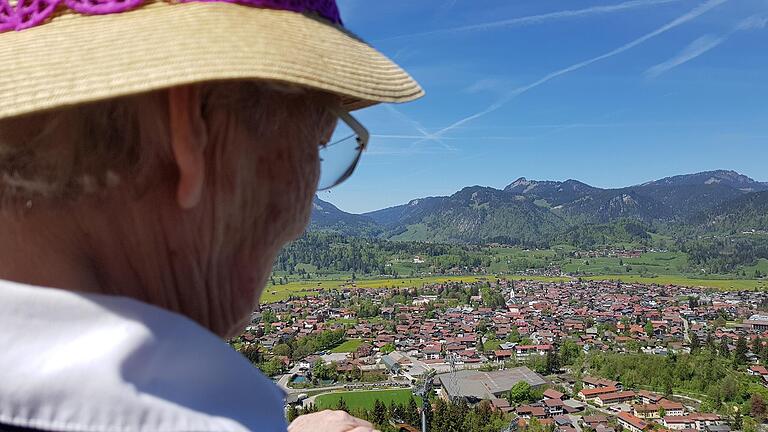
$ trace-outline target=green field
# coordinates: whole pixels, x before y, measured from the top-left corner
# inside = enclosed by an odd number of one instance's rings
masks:
[[[768,274],[768,259],[760,259],[752,266],[744,266],[731,274],[708,274],[690,265],[686,254],[681,252],[657,252],[645,253],[637,258],[604,257],[590,258],[573,258],[568,255],[575,249],[569,246],[557,246],[546,250],[528,250],[512,247],[487,247],[480,251],[471,253],[481,254],[488,276],[438,276],[382,277],[357,275],[358,279],[351,281],[352,274],[333,272],[318,274],[315,266],[300,263],[296,268],[315,275],[310,279],[300,279],[297,273],[276,272],[274,276],[275,284],[268,284],[261,297],[261,303],[281,301],[291,297],[315,296],[321,291],[340,289],[372,289],[418,287],[428,284],[451,282],[464,282],[468,283],[491,280],[501,277],[518,280],[565,281],[569,278],[510,276],[522,269],[558,266],[566,273],[578,275],[589,280],[619,280],[627,282],[665,284],[707,287],[724,290],[768,290],[768,279],[748,279],[757,273]],[[393,257],[388,263],[399,275],[424,273],[428,268],[428,264],[414,264],[411,257]]]
[[[623,282],[632,283],[667,285],[673,285],[710,288],[721,290],[753,290],[768,291],[768,280],[740,279],[693,279],[684,277],[676,276],[643,277],[635,275],[605,275],[601,276],[591,276],[582,278],[588,280],[619,280]]]
[[[333,353],[347,353],[356,351],[359,346],[364,342],[359,339],[349,339],[344,342],[338,346],[330,350]]]
[[[601,257],[595,258],[570,259],[563,266],[563,271],[570,273],[578,273],[588,275],[630,274],[673,275],[681,275],[682,270],[688,265],[686,254],[678,252],[667,252],[663,253],[646,253],[638,258]]]
[[[261,297],[261,303],[269,303],[284,300],[291,296],[300,297],[317,295],[322,290],[328,290],[345,288],[358,289],[375,289],[392,288],[421,287],[426,284],[431,284],[453,282],[460,282],[471,283],[482,281],[496,280],[496,276],[491,275],[487,276],[438,276],[390,279],[359,279],[353,282],[346,280],[313,280],[292,282],[282,285],[274,285],[268,284]],[[519,279],[550,281],[567,281],[569,278],[559,277],[517,276],[504,276],[508,279]]]
[[[339,400],[343,397],[348,407],[353,410],[362,408],[369,409],[373,408],[375,400],[378,399],[388,405],[392,402],[406,404],[412,396],[416,399],[417,404],[421,405],[421,398],[414,396],[410,390],[406,389],[390,390],[359,391],[351,392],[339,392],[324,394],[317,397],[314,404],[320,409],[332,409],[337,407]]]

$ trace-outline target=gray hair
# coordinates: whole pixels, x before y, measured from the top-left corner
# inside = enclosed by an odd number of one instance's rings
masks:
[[[99,193],[117,185],[127,175],[140,189],[152,179],[157,166],[172,163],[173,157],[169,141],[170,135],[167,90],[122,97],[13,118],[0,120],[0,208],[12,205],[29,205],[34,198],[75,200],[84,194]],[[276,127],[288,121],[297,125],[326,125],[330,115],[327,109],[332,100],[330,95],[298,87],[268,82],[221,82],[200,84],[203,118],[208,113],[221,108],[230,109],[258,131]],[[304,98],[317,103],[317,121],[296,121],[286,100]],[[312,135],[318,131],[314,130],[305,132]]]

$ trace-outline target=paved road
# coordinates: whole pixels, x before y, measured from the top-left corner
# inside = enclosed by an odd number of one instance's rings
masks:
[[[290,393],[294,390],[287,387],[291,377],[299,372],[299,365],[297,364],[278,380],[277,384],[287,393]]]
[[[690,344],[691,341],[689,331],[689,324],[687,319],[683,318],[684,328],[684,339],[686,343]]]

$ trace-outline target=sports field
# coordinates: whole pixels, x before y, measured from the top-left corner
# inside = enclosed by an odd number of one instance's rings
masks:
[[[331,409],[337,407],[340,399],[343,397],[348,407],[353,410],[362,408],[369,409],[373,408],[376,398],[388,405],[392,402],[407,404],[412,395],[416,400],[417,404],[421,405],[421,398],[412,394],[411,390],[407,389],[396,389],[394,390],[382,390],[328,393],[318,396],[315,401],[316,406],[320,409]]]

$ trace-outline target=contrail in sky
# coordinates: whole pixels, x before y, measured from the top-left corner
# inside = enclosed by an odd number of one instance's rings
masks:
[[[502,107],[518,96],[551,80],[558,77],[583,68],[599,61],[609,58],[627,51],[651,39],[694,19],[714,8],[728,1],[729,0],[708,0],[687,13],[677,18],[665,25],[651,32],[620,47],[601,55],[575,64],[551,73],[536,81],[528,85],[513,90],[501,99],[483,110],[462,119],[445,128],[438,131],[431,135],[430,138],[439,137],[453,129],[493,112]]]
[[[631,0],[619,4],[589,7],[583,9],[567,10],[529,16],[508,19],[483,23],[436,30],[415,33],[390,37],[377,40],[377,42],[415,37],[488,30],[496,28],[512,27],[530,25],[551,21],[570,18],[575,18],[622,11],[630,9],[673,3],[682,1],[684,0]]]
[[[395,108],[390,104],[386,104],[385,107],[391,113],[405,122],[409,124],[422,135],[422,140],[432,140],[444,146],[446,150],[453,151],[457,150],[451,146],[447,144],[438,136],[434,136],[427,131],[419,122],[408,117]]]
[[[727,40],[734,34],[741,31],[757,30],[762,29],[768,26],[768,18],[756,15],[741,21],[733,30],[722,36],[705,35],[696,39],[692,42],[674,57],[666,61],[651,67],[646,72],[647,76],[654,78],[674,68],[694,59],[715,48]]]

